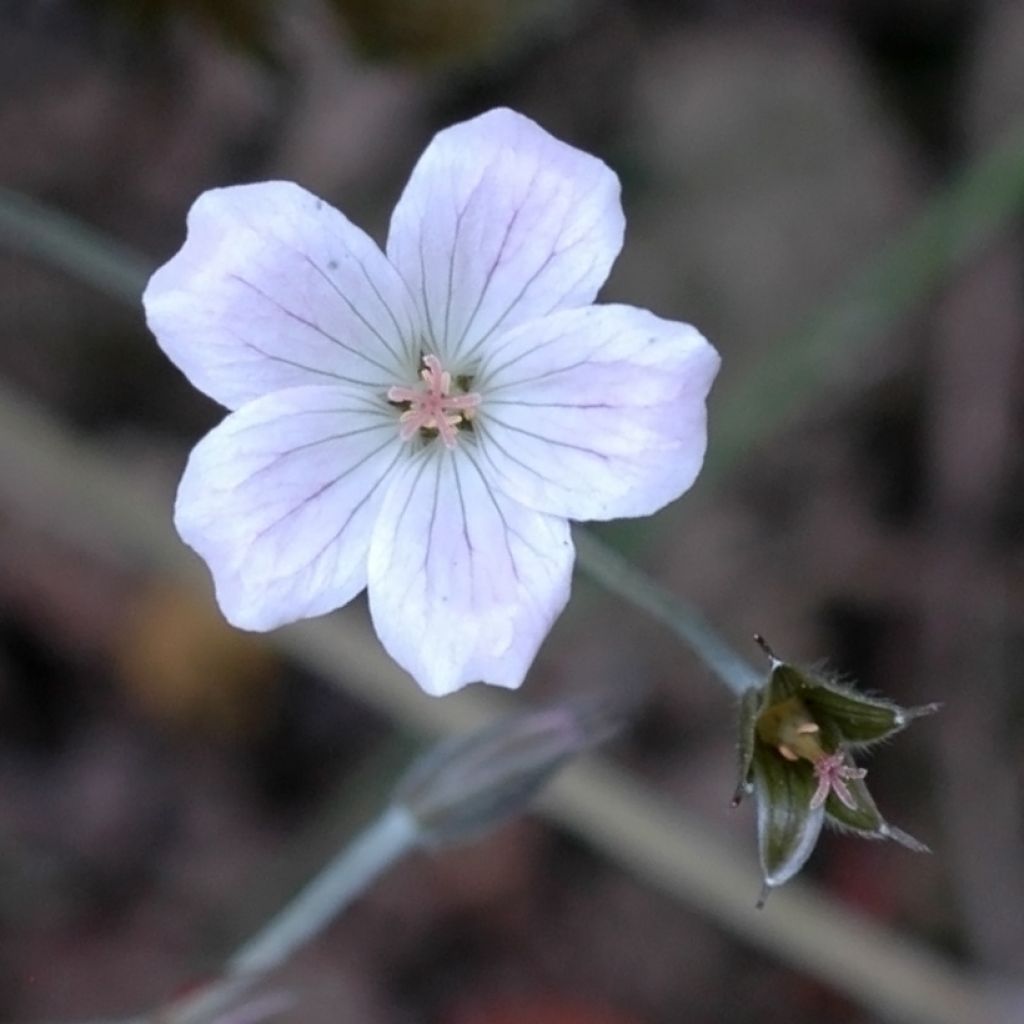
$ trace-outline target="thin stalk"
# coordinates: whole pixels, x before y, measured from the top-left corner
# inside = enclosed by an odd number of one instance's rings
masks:
[[[615,550],[588,531],[576,529],[574,538],[579,566],[597,583],[663,624],[684,641],[722,683],[737,694],[764,681],[765,672],[760,672],[733,650],[708,622],[697,608],[669,591]]]
[[[255,935],[240,947],[228,960],[222,977],[210,988],[170,1008],[167,1018],[169,1024],[210,1024],[248,989],[269,972],[285,963],[294,953],[324,930],[329,923],[397,860],[417,845],[418,833],[414,819],[403,808],[388,809],[333,860]]]
[[[61,270],[114,299],[136,307],[152,268],[146,258],[83,223],[23,194],[0,186],[0,241],[8,247]]]
[[[1024,211],[1024,124],[1018,124],[927,203],[908,226],[872,257],[798,329],[779,339],[717,402],[712,437],[700,484],[705,490],[752,452],[758,442],[772,435],[819,394],[837,357],[845,362],[881,340],[892,327],[934,293]]]

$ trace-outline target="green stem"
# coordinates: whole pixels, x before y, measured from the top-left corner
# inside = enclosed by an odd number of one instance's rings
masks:
[[[115,299],[137,308],[140,296],[152,269],[146,259],[129,248],[114,241],[89,226],[20,193],[0,186],[0,241],[10,247],[66,272],[71,276]]]
[[[731,648],[706,620],[697,608],[670,592],[616,551],[589,532],[577,528],[574,533],[578,564],[594,581],[666,626],[687,644],[721,682],[737,694],[762,683],[765,673],[757,670]]]

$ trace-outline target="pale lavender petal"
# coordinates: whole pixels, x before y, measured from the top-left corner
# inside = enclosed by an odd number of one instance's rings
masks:
[[[266,630],[297,619],[322,614],[349,602],[366,584],[366,560],[373,526],[386,490],[384,481],[409,455],[399,438],[394,412],[384,401],[339,387],[304,387],[284,390],[259,398],[233,413],[205,437],[192,452],[178,491],[174,521],[183,539],[204,558],[213,574],[218,601],[228,621],[244,629]]]
[[[586,305],[594,299],[621,247],[624,227],[617,177],[603,162],[552,137],[528,118],[506,109],[497,109],[438,133],[420,159],[393,215],[387,248],[388,257],[406,279],[420,309],[429,346],[448,365],[470,361],[498,331],[552,311]]]
[[[521,684],[539,646],[569,597],[573,549],[566,522],[528,509],[489,489],[470,444],[463,442],[452,452],[437,444],[402,467],[388,493],[373,533],[368,569],[370,608],[377,633],[388,651],[428,693],[441,696],[475,680],[512,688]]]
[[[498,487],[518,501],[540,511],[577,520],[602,519],[651,514],[690,488],[701,466],[706,446],[706,397],[720,364],[714,348],[690,325],[664,320],[634,307],[607,305],[560,312],[509,331],[490,345],[473,386],[483,396],[474,423],[484,469]]]
[[[256,397],[287,387],[347,383],[383,390],[408,376],[419,360],[414,308],[408,290],[375,243],[334,208],[291,182],[268,182],[206,191],[197,199],[188,216],[188,236],[181,250],[152,276],[144,296],[148,323],[162,348],[197,388],[233,409]]]

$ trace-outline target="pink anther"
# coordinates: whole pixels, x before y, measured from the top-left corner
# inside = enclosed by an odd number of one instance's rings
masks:
[[[455,448],[457,440],[457,425],[466,418],[465,412],[478,406],[481,400],[480,395],[475,393],[451,394],[451,374],[443,369],[439,358],[433,354],[423,357],[424,369],[420,372],[427,389],[414,387],[392,386],[387,393],[389,401],[400,403],[409,403],[409,407],[400,417],[400,435],[403,440],[409,440],[421,430],[436,430],[448,449]]]
[[[848,808],[852,810],[856,809],[857,804],[845,781],[864,778],[867,774],[866,769],[856,768],[846,764],[842,754],[838,752],[820,757],[814,764],[814,774],[818,781],[817,788],[811,799],[810,808],[815,810],[825,804],[830,792],[834,792],[838,799]]]

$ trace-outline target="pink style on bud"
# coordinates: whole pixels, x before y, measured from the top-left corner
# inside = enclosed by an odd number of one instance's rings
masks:
[[[810,801],[810,809],[815,810],[825,805],[830,793],[835,793],[836,797],[849,809],[857,810],[857,803],[846,784],[846,780],[863,779],[867,774],[866,769],[853,767],[846,764],[842,753],[821,756],[813,765],[813,772],[817,782],[817,788]]]

